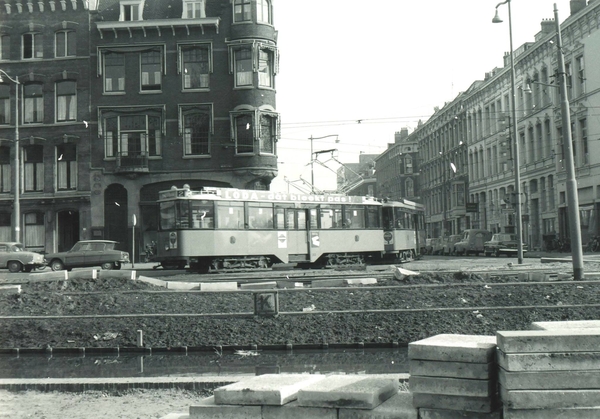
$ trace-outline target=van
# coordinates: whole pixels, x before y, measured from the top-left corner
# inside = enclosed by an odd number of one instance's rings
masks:
[[[455,243],[455,253],[458,255],[468,255],[472,254],[477,255],[484,252],[484,244],[491,239],[492,235],[491,231],[480,229],[468,229],[463,232],[461,240]]]

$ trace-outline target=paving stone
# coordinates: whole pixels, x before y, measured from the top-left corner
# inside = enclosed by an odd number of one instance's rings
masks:
[[[501,415],[502,411],[498,410],[494,412],[485,413],[481,412],[461,412],[449,410],[420,408],[419,411],[419,419],[501,419]]]
[[[303,388],[298,392],[298,401],[300,405],[305,406],[336,407],[367,409],[372,409],[391,397],[398,392],[398,381],[392,378],[387,378],[353,375],[330,375],[324,379]]]
[[[507,408],[512,409],[560,409],[580,407],[596,407],[600,406],[600,389],[588,389],[566,390],[562,389],[556,390],[508,390],[500,386],[500,393],[503,405]]]
[[[457,334],[441,334],[425,339],[409,343],[408,348],[409,359],[457,362],[484,363],[492,362],[495,360],[496,340],[496,336],[461,335]]]
[[[596,419],[600,418],[600,407],[590,408],[555,409],[538,409],[516,410],[505,408],[503,410],[503,419]]]
[[[348,285],[368,285],[377,284],[377,279],[375,278],[350,278],[352,279],[347,279],[345,280]]]
[[[0,286],[0,294],[20,294],[21,292],[21,285],[8,285],[4,286]]]
[[[311,287],[314,288],[338,287],[343,287],[347,285],[344,279],[326,279],[324,280],[319,280],[311,281]]]
[[[262,419],[262,406],[228,405],[220,405],[215,403],[215,396],[210,397],[202,400],[199,403],[189,406],[189,419]]]
[[[420,360],[410,360],[409,365],[409,371],[410,375],[441,377],[463,378],[468,379],[488,379],[497,377],[497,367],[496,363],[477,363],[455,362],[434,361]]]
[[[264,282],[250,283],[240,284],[240,288],[243,289],[273,289],[277,288],[277,282],[275,281],[268,281]]]
[[[577,321],[560,321],[538,322],[533,322],[531,325],[531,329],[536,330],[563,330],[586,329],[600,329],[600,320],[579,320]]]
[[[600,331],[592,329],[578,329],[535,330],[515,331],[497,331],[497,338],[498,348],[505,353],[531,353],[554,352],[592,352],[600,349]]]
[[[532,389],[536,390],[549,389],[600,389],[600,370],[588,371],[575,371],[571,370],[563,371],[532,371],[512,372],[499,368],[499,384],[509,390],[523,390]]]
[[[296,399],[300,389],[323,380],[326,376],[318,374],[311,375],[303,374],[265,374],[215,389],[214,394],[216,404],[243,405],[282,405]]]
[[[496,411],[499,405],[499,399],[497,396],[491,397],[477,397],[461,396],[445,395],[425,393],[413,393],[413,406],[417,408],[425,408],[446,410],[476,412],[488,413]]]
[[[338,413],[338,419],[418,419],[418,410],[412,406],[412,395],[408,392],[399,392],[372,410],[339,408]]]
[[[200,282],[200,291],[230,291],[237,290],[238,286],[237,282],[218,282],[210,283]]]
[[[166,287],[168,282],[165,281],[149,277],[144,276],[140,276],[137,280],[154,285],[167,288]]]
[[[189,419],[189,414],[187,413],[170,413],[158,419]]]
[[[167,281],[166,283],[166,287],[167,289],[178,290],[186,290],[199,289],[199,284],[197,283],[182,282],[176,281]]]
[[[272,406],[266,405],[262,406],[262,419],[304,419],[308,418],[329,419],[338,419],[338,410],[334,408],[314,407],[310,407],[300,406],[297,400],[282,406]]]
[[[464,396],[483,397],[487,397],[491,396],[497,392],[496,384],[496,380],[483,380],[465,379],[438,377],[424,377],[411,375],[409,381],[409,387],[412,392],[421,393],[427,393]]]
[[[524,371],[565,371],[569,370],[582,371],[586,371],[600,369],[600,352],[596,352],[534,353],[517,353],[507,354],[498,349],[498,365],[505,370],[513,372]]]

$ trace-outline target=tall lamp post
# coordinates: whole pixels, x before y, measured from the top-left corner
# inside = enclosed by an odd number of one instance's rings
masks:
[[[14,193],[13,216],[13,241],[20,242],[20,197],[19,148],[19,87],[20,83],[17,75],[13,78],[9,76],[6,72],[0,69],[0,83],[2,83],[4,78],[5,77],[15,84],[15,123],[14,144],[15,148],[14,155],[14,172],[13,179]]]
[[[494,23],[499,23],[503,22],[498,13],[498,7],[504,4],[508,5],[509,28],[510,46],[511,89],[512,133],[514,145],[514,160],[515,186],[515,213],[516,231],[518,242],[517,252],[518,264],[523,264],[523,250],[522,227],[521,202],[521,186],[519,144],[517,123],[516,100],[515,71],[512,31],[511,0],[506,0],[496,5],[496,13],[492,21]]]
[[[311,166],[311,193],[313,194],[315,193],[314,182],[314,160],[313,141],[318,139],[322,139],[330,137],[338,137],[337,133],[332,135],[328,135],[320,137],[313,137],[311,134],[310,141],[310,148],[311,154],[310,158],[311,158],[310,162]]]

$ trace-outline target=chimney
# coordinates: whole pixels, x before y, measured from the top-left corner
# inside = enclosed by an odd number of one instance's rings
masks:
[[[577,13],[586,7],[586,0],[571,0],[570,3],[570,9],[571,15],[573,15]]]
[[[549,34],[554,32],[555,30],[555,23],[554,19],[543,19],[541,23],[541,31],[543,35]]]
[[[401,142],[407,138],[408,138],[408,128],[404,127],[406,128],[401,128],[401,131],[395,133],[395,143]]]

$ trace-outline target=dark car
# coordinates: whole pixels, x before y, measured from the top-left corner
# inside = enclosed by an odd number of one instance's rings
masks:
[[[502,233],[498,233],[493,235],[490,241],[485,242],[484,247],[484,252],[487,257],[493,255],[498,257],[502,254],[508,255],[516,255],[518,251],[518,242],[516,234]],[[526,245],[524,243],[523,248],[524,253]]]
[[[8,268],[9,271],[14,273],[24,271],[29,272],[35,268],[45,267],[44,256],[38,253],[25,250],[21,243],[13,242],[0,242],[0,268]]]
[[[71,250],[65,252],[51,253],[45,256],[47,262],[53,271],[66,270],[71,270],[71,268],[100,266],[103,269],[120,269],[123,263],[130,263],[129,253],[119,250],[115,250],[115,246],[118,242],[107,240],[84,240],[76,243]]]
[[[455,243],[456,243],[462,239],[462,235],[460,234],[456,234],[458,235],[451,235],[445,239],[444,246],[442,253],[444,255],[451,255],[455,254]]]

